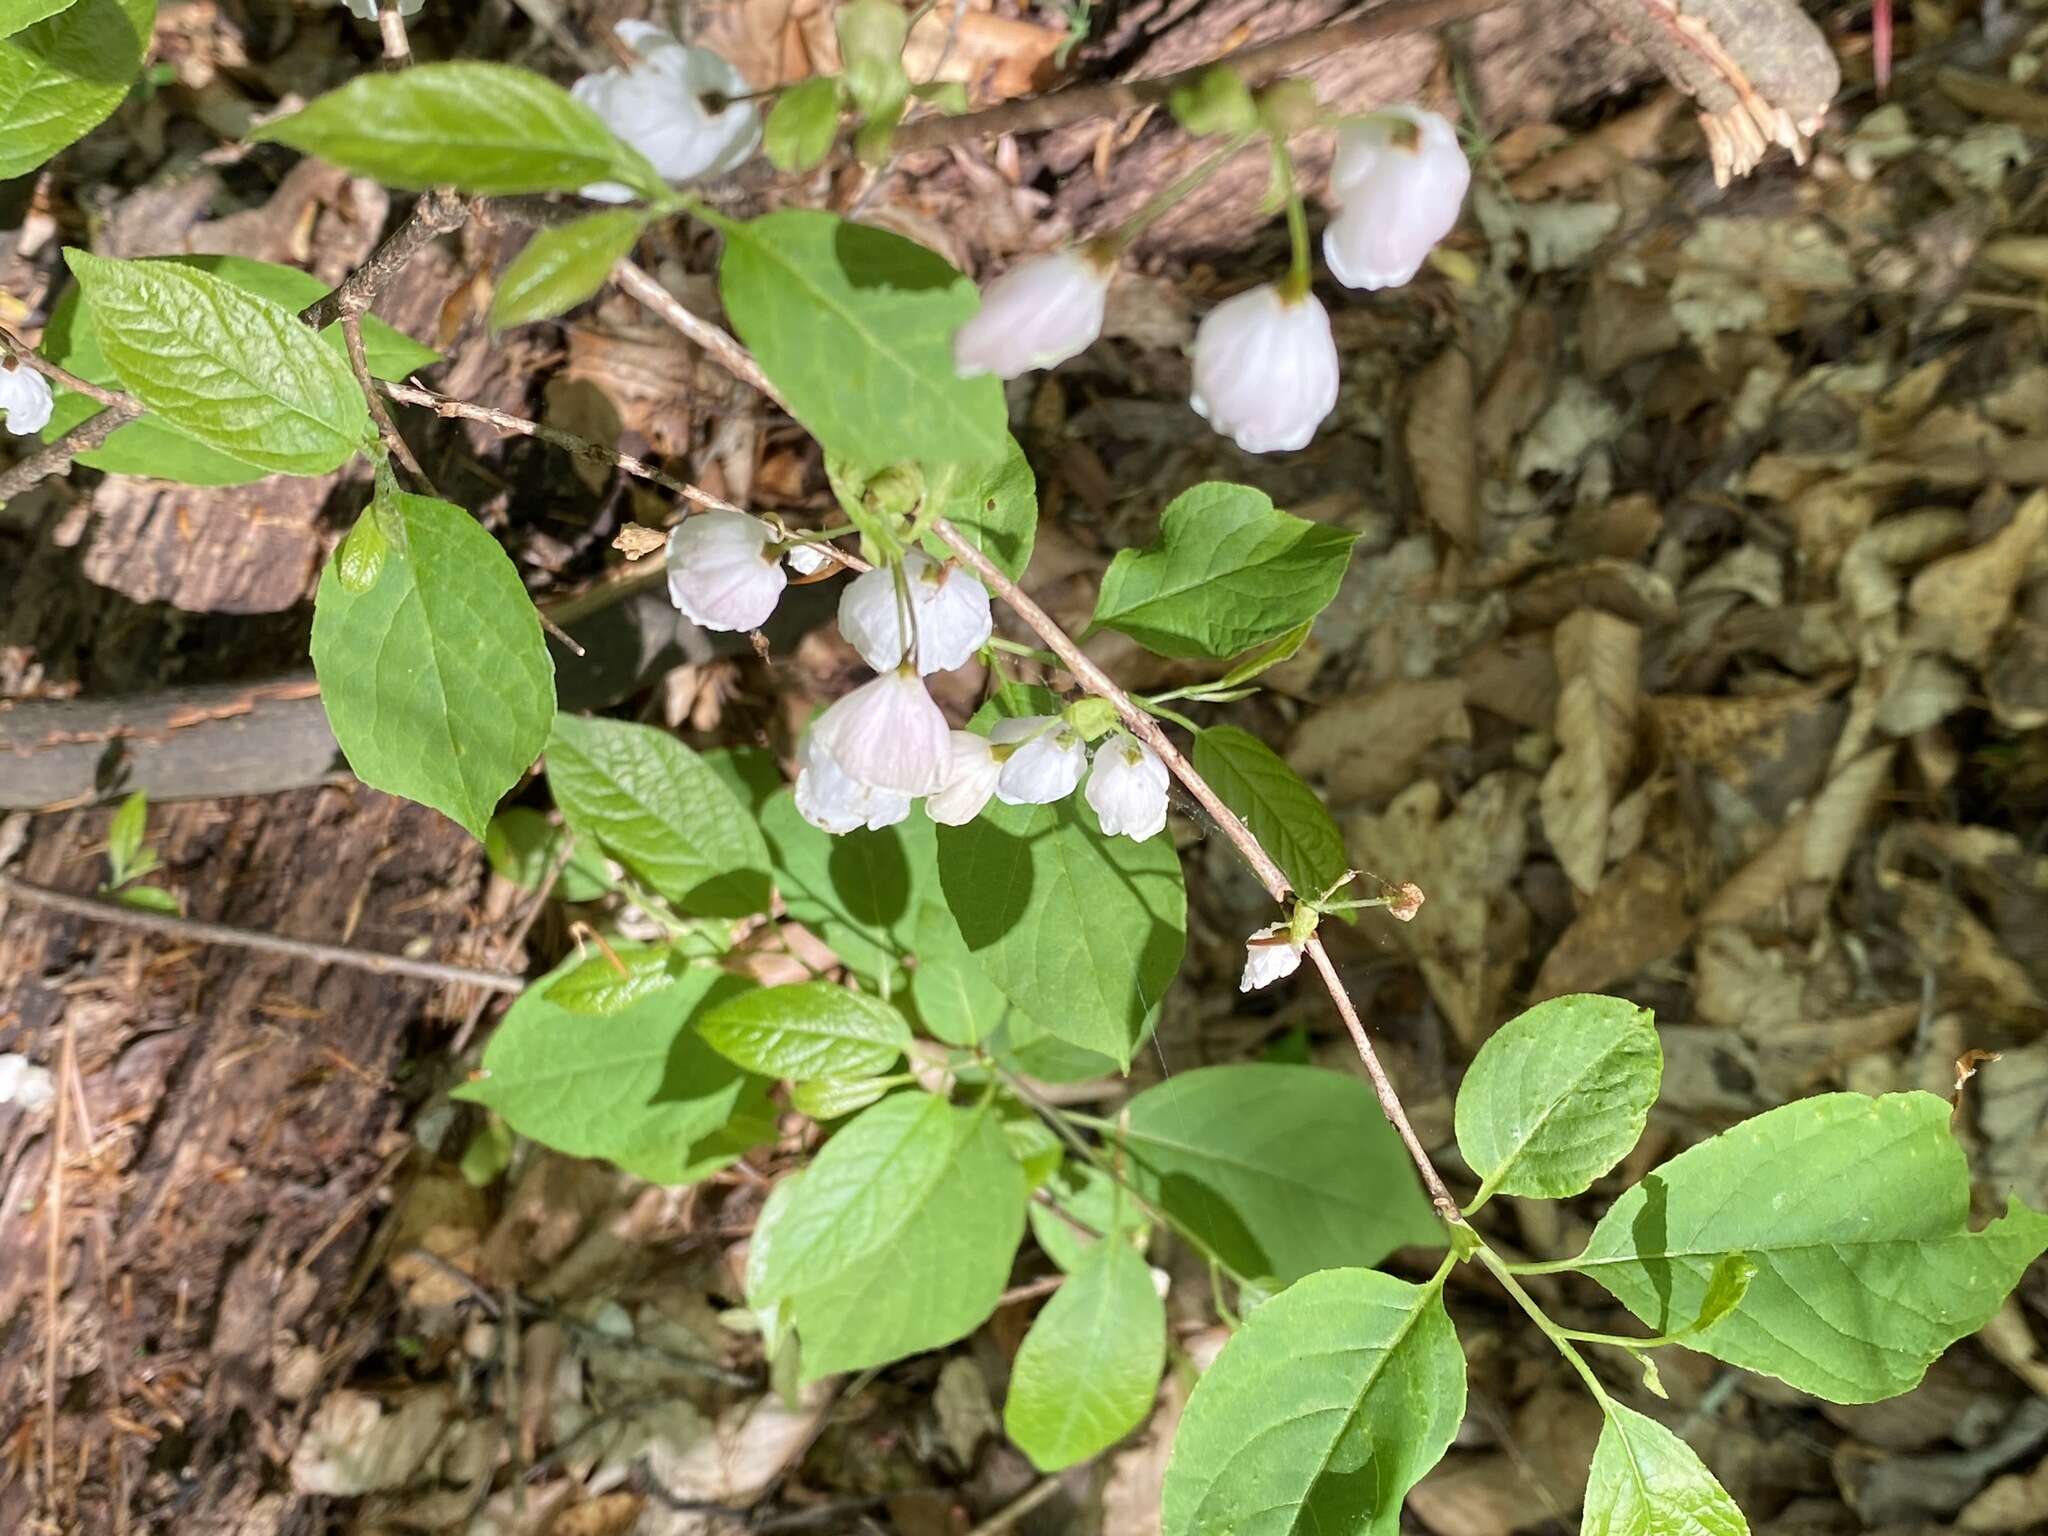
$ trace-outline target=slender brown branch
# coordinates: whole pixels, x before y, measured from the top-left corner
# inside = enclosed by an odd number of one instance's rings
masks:
[[[350,366],[360,386],[381,439],[417,484],[431,491],[431,483],[409,445],[397,428],[370,372],[361,331],[362,309],[353,303],[344,307],[340,321]]]
[[[727,371],[781,406],[780,396],[750,356],[731,335],[688,310],[667,289],[629,259],[622,259],[613,270],[613,275],[622,287],[695,344],[715,358]]]
[[[406,25],[397,0],[379,0],[378,19],[385,56],[388,66],[401,67],[411,62],[411,52]]]
[[[1358,16],[1279,38],[1188,69],[1144,79],[1074,86],[955,117],[933,116],[906,125],[893,136],[892,151],[903,152],[941,147],[973,140],[1060,127],[1088,118],[1164,103],[1176,88],[1196,78],[1216,62],[1227,62],[1247,83],[1254,85],[1331,53],[1424,30],[1500,8],[1510,0],[1396,0]]]
[[[396,975],[450,984],[469,985],[507,993],[523,991],[524,980],[505,973],[275,935],[212,922],[152,912],[38,886],[0,870],[0,896],[86,919],[133,928],[189,942],[230,945],[324,965],[341,965],[382,975]]]
[[[300,312],[299,319],[317,332],[337,320],[351,304],[365,311],[420,251],[433,240],[460,227],[470,216],[470,203],[450,188],[434,188],[421,195],[401,227],[386,239],[362,266],[348,275],[338,287]]]
[[[44,357],[5,327],[0,325],[0,341],[10,348],[19,362],[65,388],[94,400],[103,406],[114,406],[126,397],[83,379]]]
[[[122,402],[108,407],[0,473],[0,505],[46,479],[67,471],[78,454],[98,448],[121,427],[138,418],[143,412],[137,403],[123,397]]]

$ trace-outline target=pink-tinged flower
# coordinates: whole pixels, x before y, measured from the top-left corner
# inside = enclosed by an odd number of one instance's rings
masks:
[[[770,546],[777,536],[765,522],[738,511],[713,510],[688,517],[670,536],[666,557],[670,597],[676,607],[706,630],[741,631],[755,629],[771,615],[788,581]]]
[[[752,153],[760,137],[760,115],[753,104],[730,99],[748,94],[747,82],[729,62],[709,50],[686,46],[665,30],[643,21],[620,21],[614,32],[636,55],[637,63],[582,76],[572,85],[571,95],[594,111],[619,138],[642,153],[665,180],[682,182],[731,170]],[[635,195],[629,187],[609,182],[584,186],[582,195],[599,201],[627,202]],[[707,109],[706,96],[730,100],[716,113]]]
[[[1329,193],[1340,211],[1326,228],[1322,249],[1332,273],[1348,287],[1373,290],[1405,284],[1414,277],[1429,253],[1455,226],[1470,180],[1470,167],[1451,124],[1441,116],[1412,106],[1393,107],[1340,130]]]
[[[1327,313],[1311,293],[1289,299],[1276,284],[1265,284],[1222,302],[1199,324],[1194,343],[1192,408],[1246,452],[1261,453],[1304,448],[1336,403],[1340,368]]]
[[[26,437],[40,432],[48,423],[53,413],[53,392],[47,379],[40,373],[11,357],[0,357],[0,423],[13,435]]]
[[[1028,716],[999,721],[992,727],[989,738],[993,747],[1012,750],[996,753],[1002,760],[995,793],[1006,804],[1021,805],[1049,804],[1074,792],[1087,765],[1086,747],[1078,733],[1055,716]]]
[[[953,342],[956,373],[963,379],[991,373],[1006,380],[1035,369],[1049,368],[1080,354],[1100,336],[1114,264],[1084,250],[1077,249],[1025,260],[989,284],[982,294],[980,310],[957,331]]]
[[[829,754],[818,747],[814,733],[807,733],[798,747],[799,771],[795,789],[795,805],[805,820],[827,832],[838,836],[863,827],[876,831],[906,819],[912,803],[909,796],[874,789],[849,777]]]
[[[1142,842],[1165,828],[1169,774],[1164,762],[1146,745],[1130,737],[1116,737],[1097,748],[1084,796],[1096,813],[1102,832],[1107,836],[1123,835]]]
[[[1257,930],[1247,943],[1246,960],[1240,983],[1240,992],[1249,992],[1291,975],[1299,968],[1304,948],[1292,942],[1287,923],[1274,923]]]
[[[919,674],[926,675],[963,666],[992,634],[992,608],[988,592],[976,578],[951,563],[942,564],[913,549],[902,558],[904,592],[899,595],[895,572],[881,567],[859,575],[842,591],[838,613],[841,634],[878,673],[900,665],[910,645],[904,627],[906,605],[916,633]]]
[[[917,798],[941,790],[951,758],[950,730],[944,716],[916,674],[900,668],[882,674],[832,705],[813,727],[815,741],[852,780],[874,789]]]
[[[971,732],[955,730],[951,734],[951,751],[946,780],[942,788],[926,800],[926,811],[932,821],[947,825],[963,825],[979,814],[994,794],[1001,767],[995,760],[988,740]]]

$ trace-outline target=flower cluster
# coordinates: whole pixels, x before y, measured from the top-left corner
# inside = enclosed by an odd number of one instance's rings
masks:
[[[1328,314],[1308,288],[1305,270],[1282,282],[1260,285],[1220,303],[1201,323],[1194,338],[1191,406],[1221,432],[1251,454],[1304,448],[1336,404],[1340,367]],[[1451,124],[1436,114],[1406,105],[1385,110],[1341,128],[1329,191],[1337,212],[1325,231],[1323,249],[1330,271],[1344,285],[1370,291],[1406,283],[1455,224],[1471,175]],[[954,366],[962,378],[991,373],[1006,379],[1066,361],[1086,349],[1101,333],[1115,254],[1108,241],[1026,260],[993,281],[983,292],[981,308],[954,336]]]
[[[40,432],[50,421],[54,406],[52,388],[44,376],[11,356],[0,355],[0,422],[13,436],[30,436]]]
[[[734,99],[748,94],[747,82],[727,60],[709,50],[687,46],[659,27],[628,19],[617,24],[616,35],[635,56],[635,63],[581,76],[572,86],[571,95],[594,111],[618,137],[642,153],[666,180],[682,182],[730,171],[752,153],[760,138],[760,115],[751,103]],[[626,202],[634,195],[628,187],[607,181],[583,187],[583,196],[602,201]]]
[[[923,679],[967,664],[992,638],[992,607],[987,589],[967,571],[912,549],[894,566],[866,571],[845,586],[838,605],[839,630],[877,676],[828,708],[799,742],[796,805],[805,819],[833,834],[886,827],[907,818],[913,801],[923,799],[933,821],[959,826],[978,816],[992,798],[1011,805],[1045,805],[1072,795],[1087,777],[1085,796],[1105,835],[1147,839],[1165,828],[1168,777],[1165,765],[1146,744],[1116,731],[1091,755],[1081,732],[1060,715],[999,720],[986,737],[950,727]],[[830,559],[816,544],[784,543],[768,523],[738,511],[716,510],[689,517],[670,537],[666,559],[670,598],[685,615],[709,630],[748,630],[768,620],[788,582],[783,563],[809,575]]]

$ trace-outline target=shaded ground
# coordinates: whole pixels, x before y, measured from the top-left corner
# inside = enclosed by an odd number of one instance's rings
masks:
[[[1363,535],[1349,581],[1306,649],[1237,713],[1323,789],[1361,862],[1429,892],[1422,919],[1339,932],[1339,955],[1431,1151],[1454,1169],[1449,1108],[1461,1068],[1496,1022],[1541,995],[1604,988],[1654,1005],[1665,1033],[1665,1095],[1631,1163],[1574,1206],[1490,1206],[1488,1240],[1539,1258],[1575,1253],[1605,1197],[1670,1152],[1740,1117],[1825,1087],[1954,1089],[1958,1057],[1991,1049],[1959,1117],[1987,1211],[2011,1194],[2048,1204],[2048,495],[2048,211],[2039,26],[1918,9],[1889,106],[1877,106],[1856,16],[1839,33],[1849,83],[1813,160],[1716,191],[1685,113],[1574,9],[1540,3],[1327,67],[1332,91],[1472,104],[1484,146],[1462,229],[1416,285],[1384,297],[1327,291],[1348,373],[1338,415],[1304,454],[1248,460],[1188,412],[1184,344],[1208,303],[1283,259],[1248,172],[1156,234],[1113,296],[1108,341],[1012,396],[1045,511],[1032,585],[1060,618],[1083,619],[1110,553],[1151,539],[1160,506],[1202,478],[1236,478]],[[1021,1296],[966,1345],[784,1404],[727,1312],[752,1214],[803,1136],[694,1190],[664,1191],[527,1147],[481,1190],[457,1166],[478,1124],[442,1098],[474,1040],[475,998],[143,940],[15,909],[0,924],[0,1048],[77,1061],[54,1312],[45,1301],[51,1120],[0,1112],[0,1529],[646,1533],[795,1528],[961,1534],[1026,1496],[1020,1531],[1152,1531],[1162,1456],[1191,1371],[1170,1372],[1157,1417],[1127,1446],[1046,1486],[999,1437],[994,1405],[1037,1295]],[[312,575],[366,492],[357,483],[196,492],[80,475],[0,508],[0,698],[56,703],[271,676],[303,657]],[[167,3],[158,46],[179,77],[0,203],[0,320],[34,332],[66,241],[120,254],[227,249],[340,275],[368,250],[392,211],[384,192],[268,151],[218,153],[251,112],[368,66],[371,40],[334,13]],[[1615,1395],[1678,1426],[1763,1530],[2025,1530],[2048,1522],[2048,1275],[2036,1268],[2001,1318],[1900,1400],[1844,1410],[1673,1350],[1662,1405],[1617,1373]],[[604,438],[748,504],[825,506],[815,449],[622,298],[487,346],[479,319],[502,237],[474,229],[424,256],[385,317],[449,352],[435,387]],[[150,833],[189,912],[279,931],[506,965],[531,904],[438,817],[341,782],[160,812]],[[1171,125],[1139,120],[912,158],[871,189],[854,173],[744,189],[748,199],[865,206],[973,269],[1113,223],[1183,165]],[[1456,1299],[1474,1404],[1454,1452],[1411,1498],[1406,1519],[1439,1536],[1571,1526],[1598,1418],[1560,1363],[1480,1282]],[[1237,995],[1242,936],[1267,910],[1225,845],[1190,817],[1191,958],[1140,1078],[1270,1051],[1346,1067],[1349,1050],[1310,989]],[[436,482],[501,532],[537,591],[568,590],[599,572],[617,526],[671,515],[644,487],[580,472],[539,445],[409,418]],[[769,661],[683,655],[642,624],[594,693],[705,742],[787,743],[787,724],[857,675],[831,632],[785,637]],[[1158,70],[1335,10],[1227,3],[1100,11],[1073,68]],[[421,53],[508,57],[559,73],[616,9],[484,4],[418,30]],[[761,78],[831,65],[826,10],[740,4],[702,19]],[[20,872],[74,890],[96,883],[107,812],[72,808],[29,820]],[[1048,14],[1002,15],[966,10],[947,66],[987,87],[1002,62],[1049,56]],[[709,312],[708,251],[679,229],[656,236],[645,265]],[[1176,1341],[1201,1361],[1221,1339],[1200,1281],[1174,1289]],[[59,1327],[56,1489],[42,1474],[44,1339]],[[1562,1280],[1544,1298],[1575,1327],[1619,1326],[1599,1292]],[[1100,659],[1135,686],[1185,679],[1109,636]],[[525,943],[544,962],[567,942],[551,911]]]

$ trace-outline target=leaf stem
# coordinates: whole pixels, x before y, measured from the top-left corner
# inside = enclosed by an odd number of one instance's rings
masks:
[[[1559,1351],[1584,1381],[1605,1412],[1614,1406],[1608,1393],[1583,1357],[1572,1343],[1573,1334],[1555,1324],[1516,1279],[1511,1269],[1481,1240],[1477,1249],[1479,1258],[1493,1273],[1510,1295]]]
[[[1309,293],[1311,281],[1311,250],[1304,202],[1295,177],[1292,155],[1283,139],[1275,135],[1271,142],[1274,177],[1284,202],[1291,252],[1290,269],[1279,285],[1282,298],[1290,303],[1297,302]]]
[[[1101,239],[1100,243],[1118,257],[1151,225],[1211,179],[1244,148],[1253,135],[1247,132],[1235,135],[1216,153],[1157,193],[1117,229]]]

